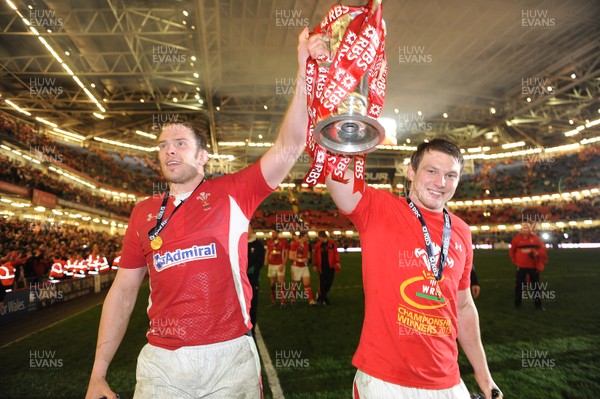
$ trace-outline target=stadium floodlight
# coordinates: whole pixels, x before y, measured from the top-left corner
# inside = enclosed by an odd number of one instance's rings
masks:
[[[35,117],[35,121],[36,120],[40,122],[50,126],[54,128],[57,128],[58,125],[54,123],[44,119],[40,117]]]
[[[157,139],[157,136],[153,134],[145,132],[140,130],[136,130],[135,133],[141,136],[153,139]]]
[[[580,132],[585,129],[585,127],[584,125],[580,125],[574,129],[564,133],[565,136],[568,137],[578,134]]]
[[[600,119],[595,120],[590,122],[587,122],[585,125],[586,128],[591,128],[589,127],[595,126],[599,124],[600,124]]]
[[[21,108],[11,101],[7,99],[6,98],[5,102],[18,111],[28,116],[31,116],[31,113]]]
[[[49,132],[54,134],[57,133],[61,134],[66,137],[71,139],[75,139],[80,141],[84,141],[86,138],[83,136],[70,132],[64,130],[56,127],[52,130],[56,133],[51,132]]]

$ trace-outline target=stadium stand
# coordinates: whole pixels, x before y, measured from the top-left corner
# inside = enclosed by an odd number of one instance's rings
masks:
[[[153,155],[131,155],[79,147],[54,140],[51,136],[35,133],[28,124],[12,120],[6,115],[0,114],[0,139],[36,156],[45,158],[41,165],[36,165],[0,152],[0,180],[32,189],[36,188],[56,195],[60,198],[125,217],[129,216],[135,201],[119,199],[113,196],[93,194],[71,182],[48,174],[46,169],[51,162],[65,165],[84,178],[102,183],[110,189],[135,191],[140,196],[153,194],[159,177],[159,167]],[[473,173],[464,175],[453,202],[505,198],[526,195],[539,195],[593,188],[600,177],[600,146],[588,146],[577,152],[541,156],[529,156],[492,161],[475,160]],[[1,238],[0,259],[6,261],[10,258],[17,266],[17,276],[15,284],[24,285],[30,277],[48,276],[54,258],[74,259],[78,256],[87,257],[93,244],[97,243],[110,263],[119,251],[120,237],[64,224],[54,228],[51,224],[4,218],[0,220]],[[304,188],[298,185],[294,188],[279,189],[265,200],[252,220],[255,229],[265,231],[276,229],[285,231],[314,230],[345,231],[354,229],[349,220],[339,212],[327,192],[320,188]],[[525,214],[537,214],[546,222],[554,222],[597,218],[600,196],[550,198],[529,203],[496,203],[465,207],[455,206],[450,209],[472,225],[507,223],[518,223]],[[600,228],[583,229],[567,227],[553,234],[552,243],[578,242],[600,242]],[[480,232],[474,232],[474,244],[506,243],[510,241],[511,232]],[[336,237],[342,247],[359,246],[358,239],[341,234]],[[29,266],[26,273],[23,265],[33,258],[37,258],[35,272]],[[402,190],[394,189],[395,194],[403,195]]]

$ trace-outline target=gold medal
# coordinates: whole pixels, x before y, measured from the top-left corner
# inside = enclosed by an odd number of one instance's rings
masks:
[[[157,250],[160,249],[163,243],[163,241],[161,237],[157,235],[154,239],[151,240],[151,247],[153,250]]]

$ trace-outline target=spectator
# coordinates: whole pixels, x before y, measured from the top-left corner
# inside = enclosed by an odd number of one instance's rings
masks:
[[[533,294],[535,308],[539,310],[543,310],[540,273],[544,268],[544,264],[548,262],[547,251],[544,243],[535,233],[535,223],[524,222],[519,234],[512,240],[509,252],[510,258],[512,262],[517,268],[516,273],[515,296],[515,304],[516,309],[521,308],[524,288],[528,294]]]

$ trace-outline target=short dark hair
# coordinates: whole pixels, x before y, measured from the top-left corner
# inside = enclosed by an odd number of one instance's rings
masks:
[[[298,237],[303,237],[307,235],[307,232],[305,231],[301,231],[298,233]]]
[[[320,237],[327,238],[328,236],[327,237],[327,232],[322,230],[323,231],[319,231],[318,233],[318,237]]]
[[[181,126],[190,130],[193,134],[195,138],[197,145],[198,150],[202,149],[208,151],[208,138],[205,132],[194,126],[186,121],[175,121],[166,123],[162,130],[164,130],[171,126]]]
[[[459,147],[455,144],[447,140],[439,138],[435,138],[429,142],[424,142],[420,144],[412,155],[410,161],[412,169],[416,171],[426,151],[436,151],[444,153],[453,157],[460,165],[460,171],[462,172],[464,165],[464,160]]]

